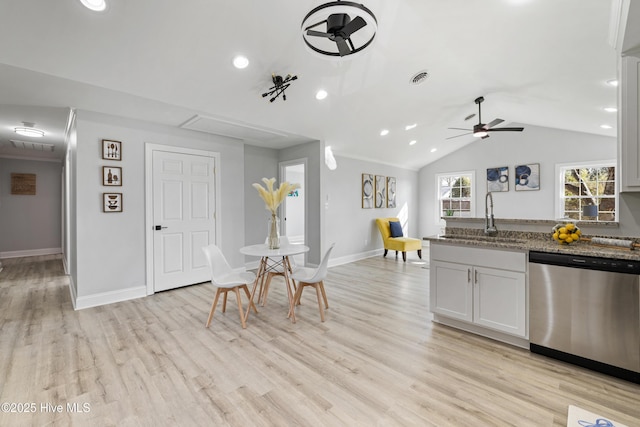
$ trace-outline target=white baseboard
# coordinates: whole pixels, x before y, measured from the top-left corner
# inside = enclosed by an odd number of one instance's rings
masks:
[[[138,298],[147,296],[147,290],[146,286],[140,286],[138,287],[115,291],[105,292],[87,296],[83,296],[74,298],[74,309],[77,310],[104,305]],[[73,296],[73,286],[72,288],[72,298]]]
[[[76,301],[77,297],[76,292],[76,288],[75,284],[71,275],[68,275],[69,281],[69,288],[72,304],[75,311],[76,309]]]
[[[42,249],[37,249],[17,251],[12,251],[0,252],[0,259],[7,258],[27,257],[32,256],[36,256],[58,254],[62,254],[62,248],[44,248]]]
[[[377,249],[369,251],[353,254],[337,258],[330,258],[327,266],[332,267],[349,263],[364,259],[382,255],[384,251],[383,249]]]

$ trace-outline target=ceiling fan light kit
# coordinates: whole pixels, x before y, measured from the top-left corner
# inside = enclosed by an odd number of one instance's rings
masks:
[[[451,139],[466,135],[472,134],[475,137],[484,139],[489,137],[489,132],[504,131],[515,131],[520,132],[525,129],[522,127],[513,127],[495,128],[495,126],[503,122],[505,120],[497,118],[487,124],[482,123],[481,112],[481,104],[484,100],[484,97],[480,96],[473,101],[478,105],[478,123],[472,127],[474,129],[454,128],[448,128],[450,129],[463,130],[468,131],[467,133],[454,136],[445,139]],[[465,121],[474,116],[472,115],[465,117]]]
[[[326,58],[339,58],[353,55],[360,52],[372,43],[375,37],[377,29],[377,19],[371,10],[361,4],[349,1],[334,1],[320,5],[313,9],[304,18],[301,26],[303,42],[312,52]]]

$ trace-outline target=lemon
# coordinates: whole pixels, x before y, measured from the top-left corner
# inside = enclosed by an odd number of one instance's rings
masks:
[[[554,232],[553,234],[553,238],[554,240],[558,240],[559,238],[559,234],[558,232]]]
[[[560,234],[558,236],[559,239],[564,241],[567,237],[566,230],[563,232],[564,231],[560,231]]]
[[[579,236],[580,237],[578,233],[572,233],[570,237],[575,241],[579,240]]]
[[[566,227],[562,227],[558,230],[561,235],[567,233],[567,229]],[[563,239],[562,236],[561,239]]]
[[[580,236],[581,236],[582,233],[581,230],[577,229],[576,232],[577,235]]]
[[[571,236],[567,236],[569,237],[566,237],[565,242],[568,244],[572,242],[573,242],[573,240]]]
[[[570,223],[568,225],[567,223],[565,227],[567,231],[572,231],[577,227],[574,224]]]

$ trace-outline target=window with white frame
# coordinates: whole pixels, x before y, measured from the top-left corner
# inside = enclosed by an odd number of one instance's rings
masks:
[[[616,221],[617,213],[616,173],[615,161],[604,161],[595,163],[581,164],[566,164],[558,165],[559,197],[559,216],[582,221]]]
[[[436,176],[437,190],[439,213],[438,217],[456,216],[463,217],[471,217],[474,213],[473,186],[474,182],[474,176],[473,172],[460,172],[448,174],[440,174]]]

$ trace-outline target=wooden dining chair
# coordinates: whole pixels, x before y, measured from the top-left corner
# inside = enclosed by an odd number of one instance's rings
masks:
[[[335,243],[330,246],[330,247],[325,254],[320,264],[316,269],[304,267],[300,267],[294,271],[291,276],[294,281],[297,282],[297,288],[294,297],[294,307],[299,304],[304,287],[311,286],[315,288],[316,292],[321,320],[323,322],[325,321],[324,310],[329,308],[326,294],[323,282],[328,272],[328,262],[331,252],[335,245]]]
[[[210,326],[220,295],[223,294],[222,312],[226,311],[227,296],[229,291],[233,291],[236,295],[237,303],[242,326],[246,328],[245,316],[242,305],[240,290],[244,291],[249,301],[249,306],[247,310],[253,309],[257,314],[257,309],[251,298],[247,285],[253,283],[256,278],[255,274],[250,272],[235,272],[229,265],[221,251],[214,243],[202,248],[204,252],[210,267],[212,277],[211,282],[216,289],[215,295],[206,325],[207,329]]]

